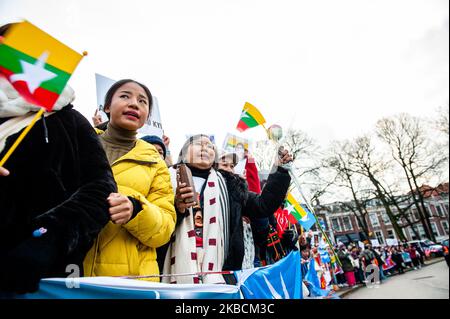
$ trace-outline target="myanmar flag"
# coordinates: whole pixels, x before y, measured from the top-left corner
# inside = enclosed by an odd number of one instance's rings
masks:
[[[247,102],[246,102],[243,108],[240,119],[237,126],[237,131],[238,129],[241,133],[249,128],[252,128],[265,123],[266,122],[264,118],[256,107],[251,104]]]
[[[286,198],[284,207],[289,213],[288,217],[289,221],[293,224],[300,223],[301,226],[307,231],[314,225],[316,221],[314,216],[311,212],[307,207],[307,206],[303,204],[299,204],[289,191],[287,198]]]
[[[25,100],[33,104],[44,107],[47,111],[51,111],[55,103],[82,57],[81,55],[27,21],[25,21],[11,26],[0,45],[0,74],[6,77]]]
[[[288,217],[289,221],[293,224],[297,224],[300,219],[306,215],[306,214],[299,204],[293,196],[292,193],[289,192],[287,197],[286,198],[284,206],[285,208],[289,213]]]

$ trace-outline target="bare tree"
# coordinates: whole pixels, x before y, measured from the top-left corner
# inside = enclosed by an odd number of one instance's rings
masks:
[[[448,106],[446,107],[439,107],[437,111],[437,113],[436,128],[447,136],[447,140],[448,142],[449,130],[449,110]]]
[[[268,140],[262,140],[256,142],[256,146],[255,149],[252,154],[255,160],[255,162],[260,171],[269,171],[273,162],[274,157],[276,153],[275,152],[275,146],[273,142]]]
[[[377,153],[373,145],[369,136],[365,136],[356,138],[347,151],[346,154],[352,162],[354,168],[354,172],[366,177],[373,185],[376,198],[380,200],[389,218],[398,238],[402,241],[406,241],[406,238],[398,222],[398,219],[391,208],[389,198],[386,194],[386,189],[383,185],[382,175],[389,171],[390,164],[384,160],[381,156],[376,156]]]
[[[329,151],[328,157],[323,162],[323,166],[335,172],[334,185],[338,187],[347,189],[350,192],[352,200],[350,201],[343,201],[339,202],[341,208],[352,212],[359,222],[359,224],[368,238],[369,238],[369,229],[366,218],[368,214],[367,209],[367,202],[359,190],[361,181],[359,176],[355,173],[355,169],[352,166],[352,161],[348,154],[349,154],[350,143],[347,141],[343,142],[334,142]]]
[[[419,119],[403,113],[391,118],[384,118],[378,121],[376,131],[378,136],[390,149],[392,157],[396,163],[400,166],[403,172],[410,190],[411,197],[417,209],[427,237],[435,242],[435,237],[432,230],[430,221],[425,208],[424,199],[424,195],[419,186],[421,180],[426,179],[427,175],[435,175],[443,166],[448,160],[448,155],[438,149],[440,148],[433,147],[421,122]]]

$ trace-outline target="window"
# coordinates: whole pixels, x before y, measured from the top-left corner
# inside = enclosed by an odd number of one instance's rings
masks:
[[[433,215],[436,215],[436,207],[435,206],[430,204],[431,211]]]
[[[429,217],[431,217],[430,211],[429,207],[425,207],[426,212],[426,216]]]
[[[421,240],[422,239],[426,238],[426,234],[424,230],[423,225],[416,225],[414,226],[413,226],[420,236]],[[413,230],[414,229],[409,228],[409,230],[412,240],[417,240],[419,239],[415,234]]]
[[[363,226],[361,220],[365,217],[359,217],[361,218],[356,218],[358,226],[360,229],[363,229]]]
[[[447,235],[449,234],[449,225],[447,221],[442,221],[441,224],[444,230]]]
[[[387,213],[386,212],[382,212],[382,219],[385,225],[386,224],[391,224],[391,222]]]
[[[445,217],[445,214],[444,214],[442,209],[440,205],[436,206],[438,214],[438,216],[443,217]]]
[[[370,221],[373,227],[379,227],[380,225],[378,218],[376,213],[373,213],[369,214]]]
[[[435,237],[439,236],[437,228],[437,225],[435,223],[431,223],[431,225],[432,231]]]
[[[382,245],[384,245],[385,241],[384,243],[384,239],[381,231],[376,231],[375,233],[379,243]]]
[[[416,228],[418,231],[418,232],[422,238],[426,238],[426,235],[423,225],[417,225]]]
[[[340,232],[341,231],[340,222],[339,224],[339,220],[338,218],[335,218],[331,219],[333,230],[336,231]]]
[[[346,231],[353,230],[353,229],[350,218],[349,216],[345,216],[344,218],[343,216],[343,220],[344,230]]]
[[[417,240],[419,239],[415,234],[412,228],[410,226],[408,229],[412,240]]]
[[[420,220],[420,217],[416,208],[413,208],[412,210],[414,217],[416,221]]]
[[[445,205],[444,205],[447,213],[449,213],[449,205],[447,204]]]
[[[387,238],[391,239],[395,239],[394,231],[391,229],[389,230],[387,230]]]

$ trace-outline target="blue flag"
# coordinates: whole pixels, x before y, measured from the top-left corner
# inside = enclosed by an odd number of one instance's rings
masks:
[[[240,289],[233,285],[201,284],[203,285],[193,284],[189,285],[185,284],[169,284],[150,282],[134,279],[126,279],[110,277],[84,277],[80,278],[59,278],[45,279],[41,280],[38,292],[17,295],[13,294],[3,295],[0,290],[0,298],[33,299],[241,299]]]
[[[316,222],[314,215],[312,213],[305,204],[300,204],[300,205],[306,213],[306,215],[300,219],[298,221],[303,228],[307,231],[311,230],[310,229]]]
[[[323,297],[328,295],[329,294],[329,290],[325,289],[321,289],[320,281],[319,280],[315,267],[315,259],[311,258],[308,271],[305,277],[305,279],[309,284],[308,288],[311,294],[311,297]]]
[[[318,251],[320,255],[320,257],[323,263],[329,263],[331,262],[331,258],[327,250],[319,247],[318,250]]]
[[[245,299],[302,299],[302,291],[301,286],[302,282],[302,278],[300,266],[300,253],[297,251],[292,251],[289,255],[272,265],[264,267],[243,270],[235,272],[235,276],[242,293]]]

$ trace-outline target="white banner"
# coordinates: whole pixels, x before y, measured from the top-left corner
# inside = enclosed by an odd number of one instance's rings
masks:
[[[97,101],[97,105],[98,111],[100,114],[102,118],[102,122],[104,122],[108,121],[108,117],[104,111],[104,100],[107,92],[110,88],[116,81],[114,80],[99,74],[95,73],[96,85]]]
[[[397,246],[398,244],[398,240],[396,239],[386,239],[386,244],[389,246]]]
[[[153,96],[152,109],[152,111],[151,115],[147,121],[142,128],[138,130],[138,135],[140,136],[151,135],[155,135],[161,138],[162,140],[164,134],[161,119],[158,100],[157,98]]]
[[[159,108],[159,104],[157,98],[153,95],[152,102],[152,111],[151,115],[144,126],[138,131],[138,136],[152,135],[156,135],[162,139],[163,135],[163,130],[161,122],[161,117]],[[96,82],[97,102],[98,110],[102,117],[102,122],[108,121],[108,119],[104,110],[104,100],[107,92],[116,81],[103,75],[95,73]]]
[[[381,246],[378,240],[379,239],[372,239],[370,240],[371,242],[372,247],[377,247]]]

